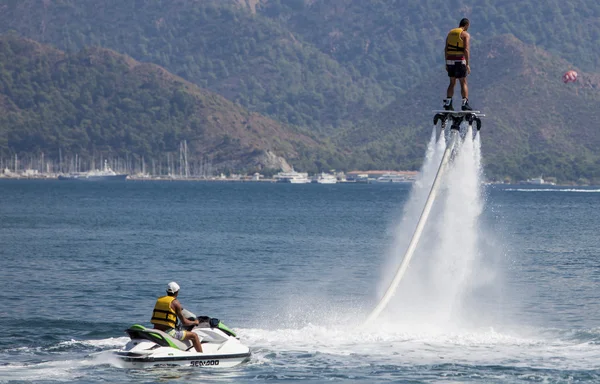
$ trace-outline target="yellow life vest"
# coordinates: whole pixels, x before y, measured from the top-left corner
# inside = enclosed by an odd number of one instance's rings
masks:
[[[177,316],[175,311],[171,307],[171,303],[175,300],[175,296],[164,296],[157,299],[153,312],[151,322],[153,324],[158,324],[167,326],[171,328],[175,328],[176,326]]]
[[[446,56],[449,57],[453,56],[456,57],[463,57],[464,55],[465,47],[463,39],[461,37],[461,33],[463,32],[463,28],[456,28],[451,30],[448,34],[447,39],[446,52]]]

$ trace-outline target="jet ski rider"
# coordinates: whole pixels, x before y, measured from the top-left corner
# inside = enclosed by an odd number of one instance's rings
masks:
[[[165,332],[174,338],[182,341],[187,340],[191,340],[197,352],[202,352],[201,342],[199,336],[194,332],[189,332],[175,327],[178,318],[183,326],[192,326],[200,324],[198,320],[191,321],[185,318],[182,313],[183,308],[181,304],[177,299],[180,288],[176,282],[170,282],[167,286],[166,295],[158,298],[155,305],[152,316],[151,323],[154,324],[154,328]]]

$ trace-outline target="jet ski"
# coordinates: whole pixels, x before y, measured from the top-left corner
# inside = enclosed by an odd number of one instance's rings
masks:
[[[136,324],[125,330],[131,340],[121,349],[115,352],[123,368],[143,368],[177,366],[200,367],[232,367],[245,362],[249,360],[251,354],[249,348],[241,343],[235,333],[219,320],[205,316],[197,317],[191,312],[184,309],[183,312],[185,317],[191,320],[198,319],[200,323],[192,327],[185,327],[184,329],[198,334],[201,341],[203,353],[197,352],[193,346],[191,340],[181,341],[174,338],[162,331]]]

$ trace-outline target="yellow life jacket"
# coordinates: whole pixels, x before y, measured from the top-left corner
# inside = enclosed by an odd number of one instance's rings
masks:
[[[465,47],[463,39],[461,37],[461,33],[463,32],[463,28],[456,28],[451,30],[448,34],[447,38],[446,53],[446,57],[455,57],[462,58],[464,55]]]
[[[171,328],[175,328],[176,326],[177,316],[175,311],[171,307],[171,303],[175,300],[175,296],[164,296],[157,299],[153,312],[151,322],[153,324],[157,324],[164,325]]]

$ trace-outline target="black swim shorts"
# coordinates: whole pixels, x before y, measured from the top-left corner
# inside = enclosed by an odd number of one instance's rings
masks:
[[[463,78],[467,76],[467,69],[466,62],[463,60],[447,60],[446,62],[446,66],[448,74],[449,77],[458,78]]]

